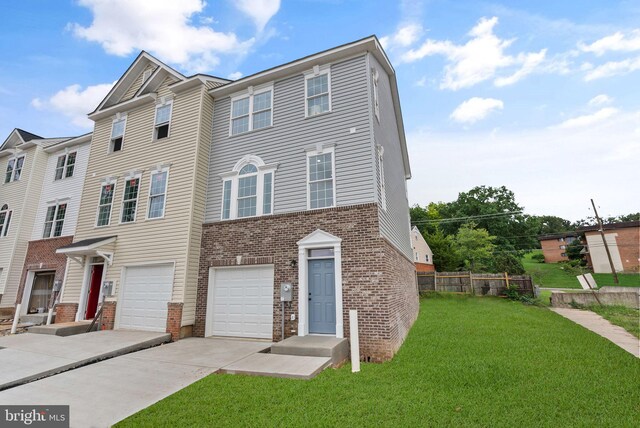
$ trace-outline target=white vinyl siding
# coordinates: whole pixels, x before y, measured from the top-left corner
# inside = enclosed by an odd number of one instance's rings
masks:
[[[64,178],[69,178],[73,176],[74,172],[77,153],[76,152],[72,152],[67,154],[62,155],[57,157],[57,163],[55,171],[55,180],[60,180]]]
[[[62,203],[56,205],[48,206],[44,224],[44,229],[42,238],[58,237],[62,235],[64,223],[67,207],[67,203]]]

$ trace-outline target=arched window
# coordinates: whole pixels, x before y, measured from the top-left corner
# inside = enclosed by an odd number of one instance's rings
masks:
[[[230,219],[266,215],[273,213],[274,175],[278,164],[266,164],[258,156],[248,155],[238,161],[231,172],[220,175],[223,180],[221,219]]]
[[[9,208],[7,204],[3,204],[0,210],[0,237],[5,237],[8,233],[10,224],[12,212]]]

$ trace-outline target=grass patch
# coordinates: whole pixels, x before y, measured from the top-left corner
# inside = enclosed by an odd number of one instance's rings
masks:
[[[579,273],[572,269],[568,269],[561,264],[557,263],[541,263],[532,259],[534,254],[541,254],[541,249],[525,254],[522,260],[526,273],[532,276],[534,283],[541,287],[552,288],[571,288],[580,289],[581,287],[576,277]],[[640,274],[628,274],[618,273],[619,282],[619,286],[634,287],[640,287]],[[615,285],[612,274],[601,273],[592,275],[599,287]]]
[[[421,300],[420,315],[403,346],[392,361],[382,364],[363,364],[361,373],[351,374],[349,365],[337,370],[327,370],[311,381],[228,375],[211,375],[119,423],[118,427],[199,426],[464,426],[635,426],[640,416],[640,389],[636,386],[640,375],[640,361],[608,341],[546,309],[497,298],[436,294]]]
[[[635,336],[640,338],[640,310],[619,305],[607,305],[603,306],[597,305],[590,305],[584,308],[598,314],[612,323],[623,328]]]

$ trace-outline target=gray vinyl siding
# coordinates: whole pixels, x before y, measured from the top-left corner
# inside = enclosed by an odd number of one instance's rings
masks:
[[[319,144],[335,144],[335,170],[336,206],[375,202],[374,169],[372,154],[372,138],[369,119],[366,60],[364,55],[331,65],[331,96],[332,112],[305,119],[305,91],[304,75],[298,74],[274,83],[272,127],[230,137],[229,132],[230,110],[230,97],[215,100],[213,135],[207,192],[206,222],[221,221],[222,180],[218,174],[230,172],[237,161],[249,154],[259,156],[266,163],[280,163],[275,174],[274,199],[274,214],[307,210],[307,158],[305,149]],[[350,128],[356,128],[356,133],[350,133]]]
[[[386,211],[380,207],[379,215],[381,235],[387,239],[412,261],[413,253],[410,240],[410,223],[405,174],[398,130],[391,93],[389,77],[374,57],[370,55],[370,66],[376,68],[379,74],[378,87],[380,121],[375,117],[372,106],[371,111],[375,144],[384,147],[383,160],[384,164],[386,203]],[[379,185],[380,181],[376,179],[377,187],[376,191],[379,201],[381,197]],[[373,83],[370,78],[370,90],[373,91]],[[376,171],[379,171],[375,155]]]

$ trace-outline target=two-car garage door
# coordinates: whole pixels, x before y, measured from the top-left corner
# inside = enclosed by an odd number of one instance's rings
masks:
[[[134,266],[125,268],[121,300],[120,304],[118,329],[142,330],[164,332],[166,328],[168,303],[171,299],[173,280],[173,264],[156,264],[152,265]]]
[[[272,339],[273,316],[274,270],[272,265],[262,266],[254,266],[210,268],[208,298],[206,335]]]

